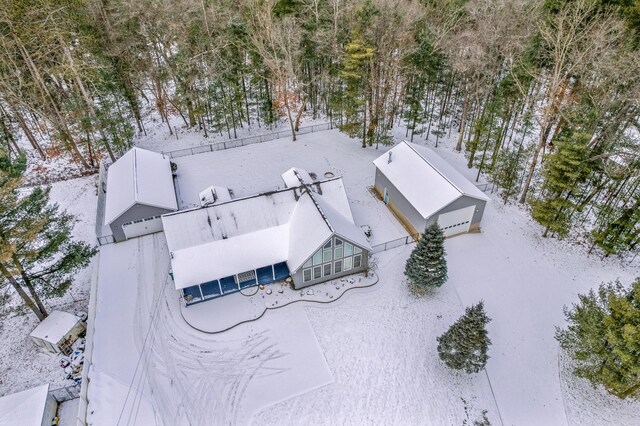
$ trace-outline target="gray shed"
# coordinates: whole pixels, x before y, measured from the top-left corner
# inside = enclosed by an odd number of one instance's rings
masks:
[[[5,396],[0,398],[0,425],[39,426],[51,426],[57,410],[58,405],[56,401],[49,393],[49,385],[45,384],[40,386]]]
[[[446,237],[479,230],[486,203],[490,199],[473,184],[431,149],[403,141],[375,160],[376,171],[375,176],[375,190],[411,234],[423,232],[426,227],[437,221]]]
[[[110,227],[116,242],[139,236],[162,231],[162,222],[160,216],[165,213],[172,212],[178,210],[170,161],[164,158],[162,154],[137,148],[133,148],[125,154],[108,168],[106,202],[104,223]]]
[[[49,352],[67,355],[71,353],[71,346],[86,329],[84,323],[74,315],[66,312],[56,310],[51,312],[29,335],[35,344]]]

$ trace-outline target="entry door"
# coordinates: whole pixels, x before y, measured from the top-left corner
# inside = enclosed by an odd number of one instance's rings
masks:
[[[127,239],[140,236],[162,231],[162,221],[160,217],[156,218],[150,218],[141,220],[141,221],[123,225],[123,230],[125,235]]]
[[[475,209],[475,206],[470,206],[465,208],[446,213],[440,214],[437,221],[440,227],[443,231],[445,237],[462,233],[468,232]]]
[[[389,194],[387,188],[384,188],[384,194],[383,199],[385,204],[388,204],[389,196]]]

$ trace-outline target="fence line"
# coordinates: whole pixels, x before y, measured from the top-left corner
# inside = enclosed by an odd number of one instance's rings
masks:
[[[482,184],[476,184],[475,186],[480,190],[483,192],[486,192],[490,190],[493,192],[493,184],[489,183],[486,183]]]
[[[61,403],[78,398],[80,397],[81,389],[81,384],[67,386],[55,389],[49,391],[49,394],[59,403]]]
[[[377,253],[385,251],[405,245],[413,243],[419,240],[420,234],[416,233],[417,234],[413,234],[383,243],[372,246],[371,253]]]
[[[275,140],[292,134],[290,130],[281,130],[268,133],[224,141],[216,142],[206,145],[169,151],[162,151],[162,154],[170,159],[216,151],[239,147],[259,143]],[[332,123],[328,122],[304,127],[300,127],[296,134],[299,135],[329,130],[333,128]]]

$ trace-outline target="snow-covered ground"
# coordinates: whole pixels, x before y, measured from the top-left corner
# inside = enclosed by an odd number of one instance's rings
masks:
[[[165,282],[168,258],[162,233],[101,248],[94,364],[91,373],[89,420],[97,425],[121,423],[143,424],[402,424],[456,424],[477,419],[485,408],[493,424],[639,425],[640,403],[620,400],[570,374],[571,362],[559,354],[554,327],[563,324],[562,306],[575,302],[578,294],[616,277],[627,283],[640,273],[639,266],[587,255],[584,247],[541,237],[541,231],[524,209],[495,200],[486,208],[481,234],[465,235],[446,240],[450,279],[433,297],[416,298],[408,292],[401,273],[411,245],[375,255],[380,282],[370,289],[349,292],[336,303],[319,306],[298,304],[270,312],[257,321],[213,337],[188,328],[181,316],[176,293]],[[211,184],[231,186],[237,197],[282,186],[279,175],[293,165],[321,175],[328,171],[344,177],[356,223],[371,225],[375,245],[407,234],[394,218],[365,188],[373,184],[373,160],[382,150],[360,148],[358,143],[335,131],[300,136],[297,143],[286,139],[179,159],[179,191],[184,203],[195,203],[198,191]],[[0,395],[18,391],[48,381],[54,388],[65,383],[56,358],[37,351],[27,336],[37,322],[29,314],[2,319],[0,334]],[[471,304],[483,299],[490,318],[489,331],[493,343],[486,372],[469,376],[446,369],[437,357],[435,339]],[[95,181],[94,176],[53,184],[52,199],[80,219],[73,234],[86,241],[94,243]],[[178,141],[159,125],[139,145],[164,151],[212,142],[195,132],[180,132]],[[86,309],[90,268],[78,275],[68,296],[48,302],[50,307],[67,310]],[[470,179],[475,179],[475,170],[467,170],[463,156],[453,151],[451,141],[443,140],[436,151]]]
[[[20,314],[11,314],[0,322],[0,395],[16,392],[45,383],[51,383],[51,389],[73,384],[74,383],[65,379],[65,374],[58,364],[59,356],[47,353],[38,348],[30,339],[29,334],[38,324],[38,320],[30,311],[22,309]],[[51,201],[59,204],[61,210],[66,210],[77,218],[73,233],[75,239],[85,241],[91,244],[95,244],[94,227],[96,202],[95,183],[95,175],[56,183],[51,186]],[[93,264],[77,274],[69,291],[62,297],[50,299],[44,302],[49,311],[56,309],[69,312],[86,311]],[[20,307],[20,302],[15,295],[12,288],[8,287],[3,290],[12,295],[11,305]]]
[[[128,337],[112,351],[128,351],[128,360],[139,360],[147,330],[164,337],[153,339],[152,361],[145,361],[146,348],[138,370],[146,371],[142,378],[129,363],[116,362],[112,370],[123,372],[118,381],[99,377],[100,364],[97,360],[89,396],[96,419],[125,407],[124,413],[148,411],[146,420],[163,418],[164,424],[249,422],[257,424],[454,424],[476,420],[485,408],[493,424],[638,424],[638,402],[621,402],[601,391],[595,391],[562,369],[553,327],[563,324],[562,306],[577,301],[577,294],[619,276],[626,283],[639,272],[637,265],[626,265],[615,259],[601,260],[566,242],[540,238],[540,229],[519,206],[504,206],[496,198],[486,209],[481,234],[464,235],[446,240],[450,279],[434,296],[418,299],[408,292],[401,273],[411,245],[375,255],[381,282],[366,292],[357,292],[329,306],[288,307],[214,338],[186,328],[176,314],[177,296],[170,287],[164,292],[158,322],[172,327],[147,327],[154,298],[132,294],[141,291],[149,271],[158,275],[149,286],[159,285],[166,265],[145,265],[130,259],[162,244],[161,234],[137,240],[139,245],[126,254],[109,254],[135,242],[104,247],[101,258],[116,256],[120,261],[107,261],[115,269],[106,276],[121,272],[118,267],[138,276],[138,280],[117,288],[102,283],[98,291],[117,291],[110,303],[103,303],[96,324],[96,356],[101,352],[100,320],[104,328],[109,318],[123,318],[112,327],[123,330],[124,322],[134,329],[133,345]],[[282,186],[279,175],[293,165],[322,176],[326,172],[343,175],[356,223],[372,226],[375,244],[407,234],[366,188],[374,182],[372,161],[381,151],[360,148],[358,143],[335,131],[300,136],[298,143],[286,139],[245,147],[177,159],[180,202],[184,205],[197,203],[197,192],[209,185],[229,186],[238,197]],[[488,327],[493,343],[486,372],[470,375],[450,371],[437,359],[435,339],[471,304],[483,299],[492,321]],[[287,368],[303,372],[297,384],[283,391],[281,382],[288,374],[280,372],[260,385],[237,366],[238,355],[255,348],[252,338],[269,334],[269,348],[291,347],[293,352],[305,343],[293,345],[279,327],[299,321],[310,324],[297,335],[310,334],[328,367],[315,370],[287,350]],[[443,141],[437,151],[471,180],[476,172],[466,169],[464,158]],[[121,290],[134,300],[116,304],[123,296]],[[237,391],[240,382],[245,389],[257,389],[254,393]],[[102,347],[112,347],[116,342],[106,339]],[[264,357],[262,348],[252,356]],[[276,390],[279,398],[266,398]],[[130,402],[132,395],[145,395]]]

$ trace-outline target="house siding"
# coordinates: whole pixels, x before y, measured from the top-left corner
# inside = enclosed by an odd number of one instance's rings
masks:
[[[342,237],[342,236],[335,234],[331,236],[331,240],[338,238],[351,244],[355,247],[361,248],[361,266],[357,268],[353,268],[347,271],[342,271],[338,273],[334,273],[320,278],[304,282],[303,275],[303,270],[308,268],[300,267],[295,273],[291,273],[291,276],[295,289],[305,288],[317,284],[357,273],[366,271],[368,268],[368,264],[369,250]],[[331,262],[334,262],[343,258],[334,259],[333,256]],[[321,250],[324,245],[324,243],[317,248]],[[336,246],[332,245],[332,250]],[[305,262],[309,260],[309,258],[305,260]]]
[[[126,240],[126,238],[122,226],[125,223],[145,218],[172,212],[173,210],[140,204],[136,204],[120,216],[109,225],[115,241],[118,242]]]
[[[480,224],[486,205],[486,201],[464,195],[457,199],[428,218],[424,218],[376,166],[375,184],[374,189],[383,199],[384,195],[384,188],[387,188],[389,196],[389,201],[388,205],[400,221],[411,234],[424,232],[425,228],[436,222],[439,215],[445,213],[472,206],[476,206],[469,231],[476,231],[480,229]]]
[[[486,201],[467,196],[462,196],[433,215],[426,221],[426,227],[437,221],[439,215],[471,206],[475,206],[474,214],[471,222],[470,231],[476,231],[480,229],[480,224],[486,205]]]

